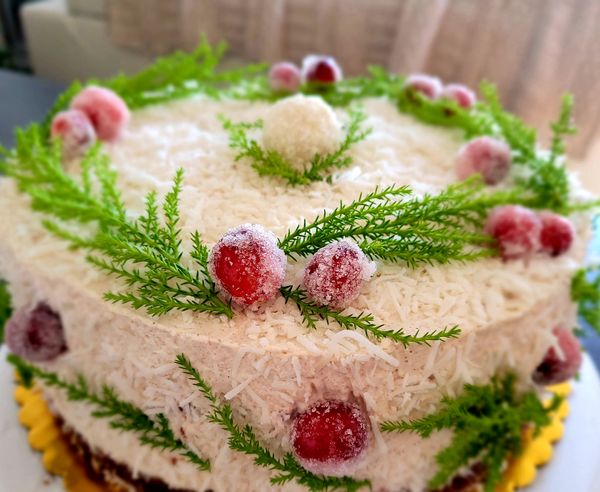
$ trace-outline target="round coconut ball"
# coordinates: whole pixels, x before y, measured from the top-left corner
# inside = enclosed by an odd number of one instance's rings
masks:
[[[331,107],[318,96],[306,96],[299,94],[281,100],[272,106],[264,119],[263,136],[263,145],[267,149],[276,151],[295,167],[302,169],[306,167],[315,154],[328,154],[336,151],[340,143],[342,134],[340,123]]]

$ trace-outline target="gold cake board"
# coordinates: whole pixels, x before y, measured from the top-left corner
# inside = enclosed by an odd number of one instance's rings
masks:
[[[62,478],[65,490],[69,492],[106,492],[108,486],[91,480],[88,476],[85,468],[65,440],[55,418],[50,411],[39,388],[28,389],[21,385],[17,385],[14,396],[20,406],[19,419],[22,425],[28,429],[28,441],[32,448],[42,453],[42,464],[48,472]],[[548,388],[552,392],[566,397],[561,405],[552,415],[552,422],[534,438],[531,431],[525,431],[523,453],[511,461],[504,474],[503,481],[497,488],[497,492],[512,492],[519,488],[529,485],[535,481],[538,467],[550,461],[553,453],[553,444],[563,436],[564,430],[563,421],[569,413],[569,404],[566,398],[572,390],[569,382]]]

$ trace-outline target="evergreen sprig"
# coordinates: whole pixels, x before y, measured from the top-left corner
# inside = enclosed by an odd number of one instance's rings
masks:
[[[297,461],[291,453],[286,453],[281,459],[277,457],[260,443],[254,432],[252,427],[248,424],[242,427],[235,422],[231,406],[227,403],[221,402],[210,386],[201,376],[184,353],[177,356],[175,362],[210,403],[212,412],[208,416],[208,420],[218,425],[229,434],[228,445],[232,450],[252,456],[256,465],[267,468],[278,473],[270,479],[272,485],[283,485],[288,482],[293,481],[306,487],[312,492],[341,490],[352,492],[364,487],[370,488],[370,482],[366,480],[356,480],[350,477],[336,477],[317,475],[305,470]]]
[[[4,342],[4,328],[6,323],[10,317],[12,312],[11,303],[11,297],[8,291],[7,287],[6,282],[0,280],[0,347]]]
[[[133,404],[120,399],[113,388],[105,385],[99,393],[95,393],[90,390],[85,379],[80,375],[75,382],[68,382],[55,373],[43,370],[26,362],[14,354],[10,354],[6,359],[16,367],[21,377],[22,383],[29,387],[34,379],[38,379],[50,387],[56,387],[66,392],[69,401],[83,402],[92,405],[94,409],[91,415],[96,418],[108,419],[111,428],[118,430],[137,434],[140,443],[149,447],[176,452],[198,467],[201,471],[210,470],[210,462],[202,458],[188,447],[179,439],[175,437],[164,414],[158,414],[151,418],[139,408]]]
[[[314,330],[319,319],[328,323],[335,322],[344,329],[364,331],[367,336],[372,336],[378,340],[386,338],[403,345],[418,344],[430,345],[433,341],[442,341],[460,336],[461,331],[457,325],[437,331],[429,331],[422,334],[418,331],[413,335],[408,335],[402,329],[394,330],[387,330],[384,325],[375,323],[373,314],[363,312],[357,315],[343,313],[327,306],[320,306],[311,301],[304,290],[299,287],[283,286],[280,291],[286,302],[290,300],[294,302],[302,315],[304,324]]]
[[[600,265],[593,265],[588,267],[578,270],[572,278],[571,289],[571,297],[578,307],[578,315],[582,317],[599,335],[600,333]]]
[[[437,471],[429,483],[429,487],[433,489],[441,488],[464,467],[472,465],[474,461],[481,462],[486,469],[485,492],[493,492],[501,479],[503,467],[509,457],[519,455],[522,450],[522,434],[525,426],[533,425],[535,435],[543,427],[550,423],[550,413],[557,409],[562,400],[557,394],[550,404],[545,406],[534,392],[528,392],[519,396],[515,389],[516,376],[508,375],[502,378],[494,378],[490,384],[481,386],[466,384],[462,394],[454,398],[446,397],[442,398],[442,408],[436,412],[422,418],[410,421],[386,421],[379,425],[383,432],[414,432],[425,439],[435,432],[446,428],[454,431],[451,443],[436,455]]]
[[[519,203],[524,201],[523,197],[511,192],[485,193],[481,182],[476,178],[451,186],[439,194],[416,197],[408,186],[390,186],[361,196],[347,205],[342,203],[332,211],[325,211],[310,223],[306,221],[289,232],[279,242],[280,248],[292,258],[313,254],[325,245],[343,238],[353,238],[368,257],[403,263],[413,266],[423,263],[446,263],[450,261],[465,261],[478,259],[496,253],[488,237],[480,232],[490,209],[495,206],[508,203]]]
[[[17,132],[17,146],[0,164],[0,169],[16,180],[20,189],[31,197],[32,208],[49,216],[43,222],[48,230],[71,244],[72,248],[80,248],[90,251],[88,261],[101,269],[122,279],[130,289],[123,292],[107,292],[104,297],[109,301],[127,303],[137,309],[144,308],[152,315],[160,315],[172,310],[189,310],[233,317],[231,306],[217,296],[215,285],[208,274],[207,261],[207,249],[196,232],[192,237],[193,246],[190,255],[196,269],[189,269],[182,261],[181,235],[178,204],[182,185],[182,170],[176,173],[172,189],[166,196],[159,216],[156,194],[152,192],[147,195],[145,214],[136,220],[129,219],[117,185],[117,176],[98,147],[93,147],[81,161],[82,172],[80,181],[63,170],[58,145],[48,146],[43,137],[43,130],[35,124],[26,130]],[[74,222],[78,227],[71,227]]]
[[[246,158],[251,161],[251,165],[260,176],[269,176],[282,178],[291,185],[304,185],[312,182],[325,180],[330,181],[331,177],[328,173],[334,169],[341,169],[350,165],[352,161],[351,157],[347,154],[352,145],[366,138],[372,129],[361,130],[361,125],[366,118],[365,114],[357,108],[351,108],[349,112],[349,121],[346,128],[346,134],[336,151],[325,155],[315,154],[304,170],[299,170],[290,163],[277,151],[263,148],[258,142],[248,136],[248,130],[262,128],[262,121],[235,123],[222,116],[221,120],[224,128],[229,134],[229,146],[238,152],[235,157],[236,161]]]

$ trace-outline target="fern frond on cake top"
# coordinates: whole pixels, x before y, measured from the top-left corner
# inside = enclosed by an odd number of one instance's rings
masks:
[[[578,315],[593,329],[600,335],[600,265],[595,264],[578,270],[573,277],[571,285],[571,298],[578,306]]]

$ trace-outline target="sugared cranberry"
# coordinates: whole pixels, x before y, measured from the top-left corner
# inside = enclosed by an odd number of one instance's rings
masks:
[[[33,309],[22,308],[14,312],[6,324],[5,333],[6,342],[10,350],[17,355],[33,362],[46,362],[54,359],[67,350],[62,323],[59,315],[46,304],[41,301]]]
[[[407,90],[419,92],[429,99],[436,99],[440,97],[443,89],[443,85],[439,78],[424,74],[412,74],[407,77],[404,83],[404,86]]]
[[[269,72],[269,83],[272,90],[284,92],[296,92],[300,86],[301,80],[301,73],[299,68],[291,62],[285,61],[273,64]]]
[[[270,232],[258,225],[244,224],[228,231],[213,248],[209,257],[209,266],[211,275],[219,287],[224,290],[239,304],[248,305],[268,300],[274,297],[284,280],[286,263],[286,257],[282,250],[278,248],[275,236]]]
[[[338,476],[349,473],[349,466],[352,466],[367,448],[368,440],[368,427],[366,418],[360,409],[355,405],[342,401],[333,400],[318,402],[302,413],[297,416],[293,424],[291,438],[293,450],[301,465],[308,470],[314,473]]]
[[[542,250],[553,256],[557,256],[569,250],[573,242],[575,234],[575,229],[571,221],[564,217],[550,212],[543,212],[538,215],[542,223],[541,238],[540,236]]]
[[[302,64],[302,81],[307,82],[321,84],[332,84],[341,81],[343,77],[341,68],[333,57],[320,55],[309,55],[304,58]]]
[[[91,86],[82,90],[73,100],[70,108],[82,111],[87,114],[93,125],[99,139],[110,142],[118,139],[129,121],[130,117],[130,113],[126,103],[117,94],[110,90],[102,87]]]
[[[368,259],[356,244],[347,240],[340,240],[318,250],[308,263],[304,271],[303,284],[310,298],[318,304],[331,306],[337,308],[347,307],[359,294],[364,281],[371,277],[375,269],[375,264]]]
[[[459,152],[456,159],[456,172],[459,179],[463,180],[474,174],[481,174],[486,184],[497,184],[505,178],[510,170],[512,163],[512,159],[510,147],[504,142],[487,136],[483,136],[474,139],[467,143]]]
[[[526,256],[539,250],[540,244],[540,235],[542,227],[541,221],[534,212],[521,206],[508,205],[494,208],[488,217],[485,227],[485,232],[494,237],[497,241],[504,259],[514,259]]]
[[[464,85],[460,84],[447,84],[443,89],[442,93],[442,97],[449,99],[455,100],[460,106],[467,109],[471,107],[475,104],[476,100],[475,93],[471,89]]]
[[[580,369],[582,361],[581,345],[571,330],[564,328],[556,327],[553,332],[556,337],[558,345],[562,354],[560,354],[553,346],[547,351],[542,362],[537,368],[533,375],[534,382],[541,385],[548,385],[561,383],[573,377]]]
[[[67,158],[71,158],[84,153],[96,140],[96,133],[90,120],[84,112],[74,109],[58,112],[52,120],[51,129],[51,137],[54,139],[60,139],[62,148],[63,155]]]

